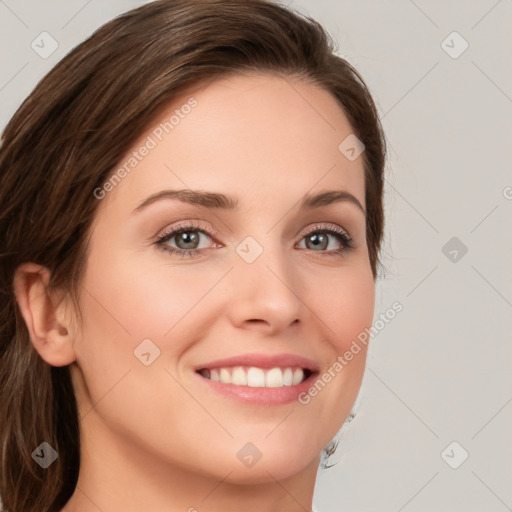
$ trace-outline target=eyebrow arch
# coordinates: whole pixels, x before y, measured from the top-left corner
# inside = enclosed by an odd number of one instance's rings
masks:
[[[165,190],[155,193],[144,200],[133,210],[132,214],[139,212],[154,202],[164,199],[176,199],[185,203],[202,206],[209,208],[213,208],[231,210],[237,210],[239,202],[238,199],[218,193],[187,189],[180,190]],[[357,198],[349,192],[342,190],[329,190],[314,194],[306,194],[301,200],[299,207],[300,211],[304,211],[313,209],[339,202],[347,202],[354,205],[366,216],[366,211]]]
[[[366,218],[366,210],[355,196],[348,192],[343,190],[329,190],[312,195],[312,194],[305,195],[300,204],[300,211],[303,211],[320,207],[339,202],[347,202],[356,206],[364,215]]]

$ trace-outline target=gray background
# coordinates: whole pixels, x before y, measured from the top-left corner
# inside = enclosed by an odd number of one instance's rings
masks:
[[[332,468],[319,471],[314,503],[320,512],[357,511],[429,511],[500,512],[512,509],[512,381],[511,370],[512,290],[512,173],[510,169],[512,122],[512,6],[510,0],[434,1],[372,1],[296,0],[288,4],[322,22],[339,44],[339,52],[361,72],[376,99],[389,144],[385,197],[387,221],[383,260],[388,272],[377,284],[376,318],[398,300],[404,309],[373,338],[355,419],[343,430]],[[0,0],[0,130],[43,75],[75,45],[118,13],[145,3],[137,0]],[[60,46],[44,60],[30,46],[44,30],[50,33]],[[470,456],[456,469],[450,468],[460,463],[465,452]],[[444,250],[452,236],[457,239]],[[469,46],[461,55],[465,40]]]

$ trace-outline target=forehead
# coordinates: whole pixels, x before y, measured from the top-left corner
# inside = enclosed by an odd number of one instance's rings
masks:
[[[107,196],[105,203],[120,200],[134,206],[144,196],[155,193],[164,188],[188,188],[222,192],[255,201],[265,198],[267,203],[285,194],[291,198],[302,196],[305,192],[325,188],[341,188],[351,191],[364,206],[364,174],[362,157],[351,161],[341,153],[338,146],[353,130],[336,98],[320,87],[295,78],[255,73],[224,78],[188,92],[177,98],[161,112],[122,159],[116,169],[124,168],[123,178]]]

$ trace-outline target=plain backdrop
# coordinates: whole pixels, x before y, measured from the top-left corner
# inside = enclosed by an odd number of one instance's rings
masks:
[[[354,419],[342,433],[332,469],[319,470],[314,504],[319,511],[494,512],[512,510],[512,371],[512,167],[512,5],[510,0],[397,0],[373,1],[295,0],[288,5],[319,20],[336,40],[341,54],[361,72],[376,100],[389,145],[385,192],[386,232],[383,259],[386,271],[377,283],[375,319],[397,300],[404,308],[372,338],[367,368]],[[114,16],[144,3],[136,0],[0,0],[0,130],[36,84],[69,50]],[[33,47],[46,31],[59,45],[50,56],[41,56]]]

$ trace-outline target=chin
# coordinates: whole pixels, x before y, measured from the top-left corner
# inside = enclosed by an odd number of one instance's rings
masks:
[[[282,442],[277,435],[272,442],[263,439],[251,441],[230,441],[229,446],[207,463],[218,476],[223,479],[228,475],[227,482],[235,484],[253,484],[266,483],[277,480],[284,480],[302,472],[312,465],[317,469],[320,461],[321,448],[316,449],[311,445],[307,446],[303,439],[298,438],[293,442]]]

